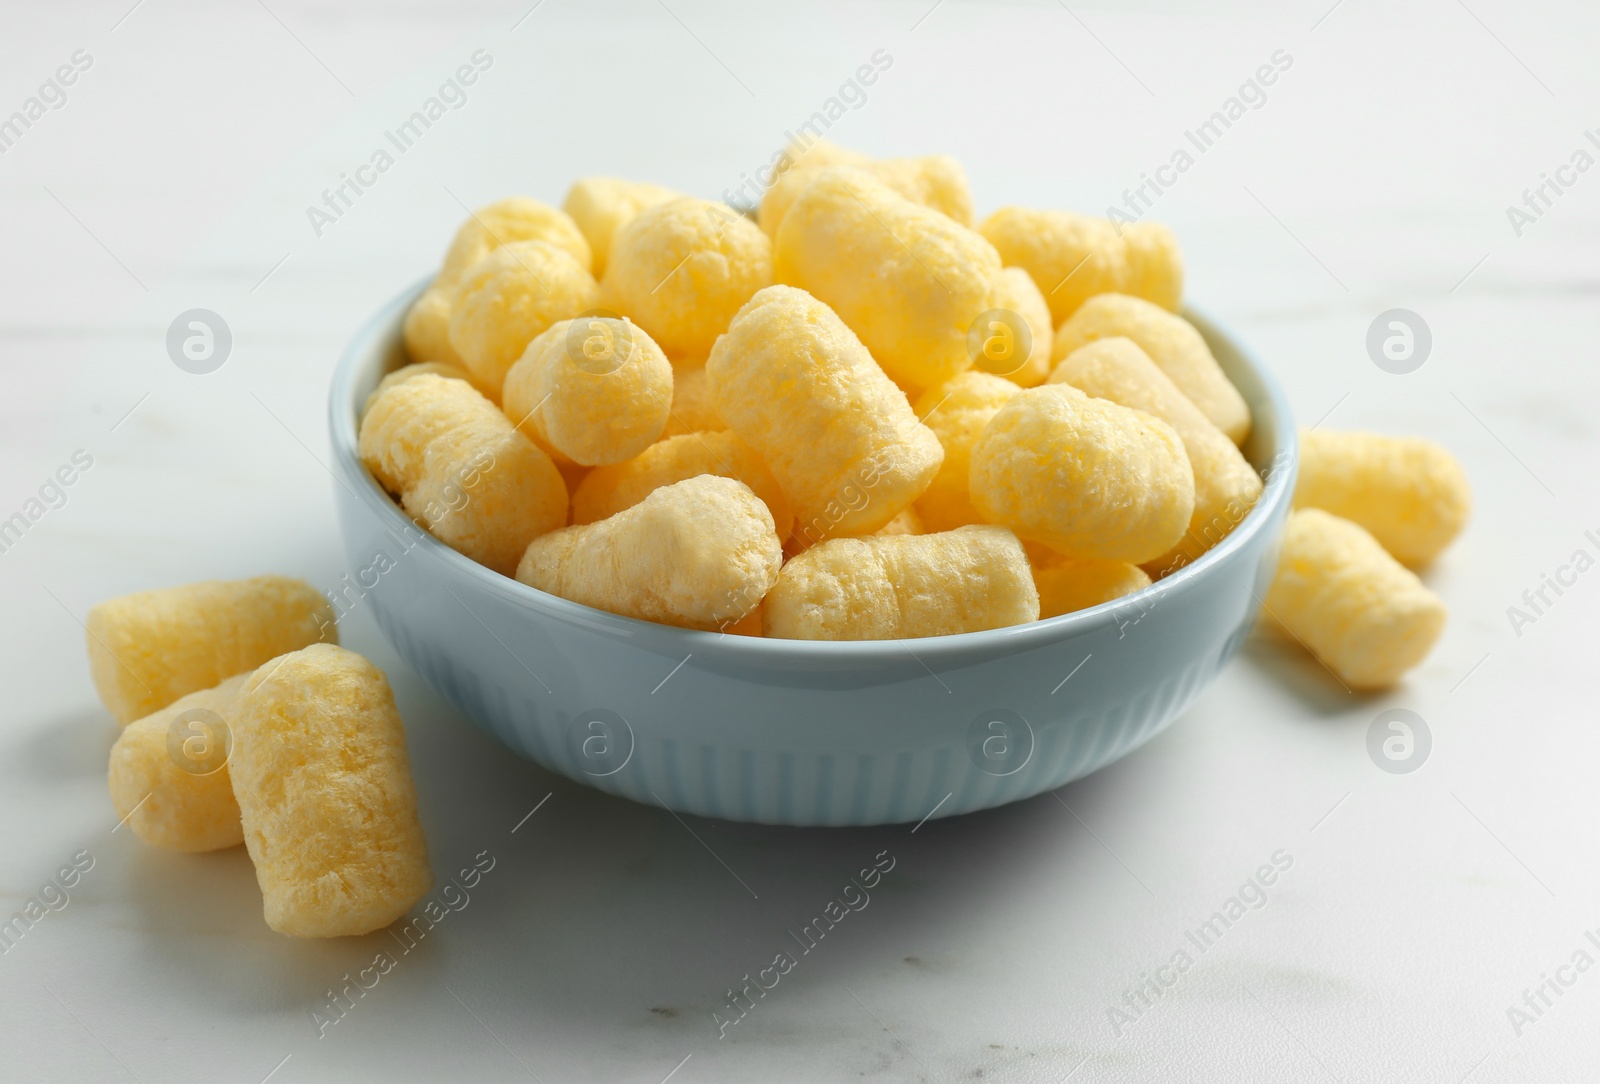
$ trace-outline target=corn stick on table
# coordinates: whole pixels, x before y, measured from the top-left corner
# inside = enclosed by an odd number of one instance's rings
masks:
[[[1600,15],[1581,7],[1295,5],[1215,14],[926,2],[774,9],[706,3],[358,8],[141,4],[7,12],[0,83],[0,357],[10,388],[0,408],[0,673],[0,1078],[23,1080],[994,1080],[1581,1080],[1594,1064],[1600,909],[1593,637],[1600,610],[1600,522],[1593,254],[1600,231],[1593,55]],[[804,830],[704,821],[617,801],[514,758],[404,666],[362,603],[377,571],[346,561],[333,518],[325,414],[332,361],[365,315],[432,267],[465,211],[514,192],[556,203],[573,175],[602,172],[750,205],[777,149],[804,127],[881,156],[949,152],[967,164],[979,220],[1004,203],[1167,222],[1183,236],[1189,289],[1275,368],[1304,426],[1420,435],[1449,447],[1473,479],[1473,520],[1423,578],[1449,604],[1451,623],[1429,659],[1388,692],[1352,693],[1290,638],[1265,626],[1179,723],[1130,757],[1050,795],[969,817],[874,829]],[[95,602],[144,588],[269,571],[302,578],[341,601],[340,640],[386,672],[405,726],[435,888],[385,933],[303,942],[272,932],[245,848],[195,856],[140,845],[107,797],[106,754],[119,729],[91,689],[82,623]]]

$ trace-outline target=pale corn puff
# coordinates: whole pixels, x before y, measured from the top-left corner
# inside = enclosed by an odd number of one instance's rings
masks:
[[[970,228],[974,224],[971,194],[965,171],[958,160],[948,155],[930,155],[876,160],[867,168],[877,179],[909,200],[944,214],[959,224]]]
[[[1447,614],[1443,602],[1359,525],[1317,509],[1294,510],[1284,529],[1276,573],[1265,601],[1267,611],[1347,685],[1356,688],[1382,688],[1392,684],[1427,655],[1443,630]]]
[[[426,893],[432,881],[402,723],[384,673],[362,656],[342,648],[318,645],[284,656],[258,669],[244,684],[235,716],[230,770],[246,843],[263,896],[265,922],[276,932],[303,937],[354,936],[381,929],[402,915]]]
[[[1004,377],[1020,387],[1032,387],[1044,382],[1050,371],[1054,332],[1049,310],[1039,289],[1025,270],[1015,267],[1005,267],[997,281],[994,301],[995,309],[1009,312],[1013,317],[1000,321],[1002,326],[979,329],[984,347],[975,355],[975,368]],[[1026,347],[1019,332],[1023,326],[1027,329]],[[988,349],[989,342],[998,342],[1000,350]]]
[[[754,223],[721,203],[686,197],[646,207],[616,234],[602,285],[606,305],[631,318],[673,358],[704,358],[741,306],[757,291],[773,283],[771,243]]]
[[[406,514],[444,543],[493,570],[510,576],[530,540],[566,523],[567,489],[551,458],[529,441],[493,404],[465,382],[425,373],[390,387],[377,398],[362,420],[357,444],[362,461],[385,489],[398,495]]]
[[[765,460],[790,502],[798,523],[794,535],[809,544],[840,534],[866,534],[883,526],[925,491],[944,457],[936,435],[916,419],[904,394],[886,377],[858,338],[829,308],[800,289],[776,285],[758,293],[741,310],[713,350],[705,366],[717,414]]]
[[[786,147],[780,163],[783,171],[832,166],[867,166],[874,160],[869,155],[849,149],[825,139],[810,136],[804,142],[795,139]]]
[[[847,640],[914,638],[985,630],[1033,621],[1039,617],[1039,598],[1024,549],[1012,531],[982,524],[934,534],[837,538],[822,543],[789,560],[764,604],[764,634],[771,638]]]
[[[522,241],[500,246],[462,272],[455,297],[449,332],[450,341],[474,381],[498,402],[505,375],[533,339],[555,323],[596,308],[600,290],[588,271],[564,250],[542,241]]]
[[[915,505],[903,509],[894,519],[873,533],[878,536],[913,535],[920,535],[928,533],[925,526],[917,513]]]
[[[1088,343],[1069,354],[1052,372],[1049,383],[1067,383],[1095,397],[1140,410],[1170,424],[1181,437],[1193,471],[1195,492],[1193,516],[1182,540],[1169,552],[1146,564],[1145,571],[1156,577],[1186,566],[1232,531],[1253,506],[1262,489],[1262,480],[1231,440],[1202,413],[1131,339],[1114,337]]]
[[[614,235],[644,208],[679,198],[682,194],[659,185],[603,176],[582,177],[573,183],[564,200],[563,208],[586,238],[592,253],[592,272],[598,280],[604,275]]]
[[[1057,329],[1052,356],[1057,364],[1085,343],[1112,337],[1125,337],[1137,344],[1195,406],[1237,444],[1242,444],[1250,431],[1251,417],[1247,403],[1221,370],[1202,335],[1187,320],[1145,300],[1124,294],[1103,294],[1089,299]]]
[[[777,282],[803,288],[831,308],[859,337],[885,372],[904,389],[921,389],[943,381],[973,366],[967,335],[973,319],[993,307],[1001,267],[999,257],[982,237],[946,216],[915,203],[850,169],[820,170],[785,215],[774,244],[774,275]]]
[[[374,390],[367,396],[362,409],[363,417],[379,396],[390,387],[420,375],[429,374],[471,382],[470,376],[464,369],[446,362],[415,362],[392,371],[384,375]]]
[[[1179,247],[1169,228],[1153,222],[1123,224],[1064,211],[1011,207],[997,209],[978,229],[996,247],[1005,265],[1025,268],[1047,299],[1055,325],[1067,319],[1090,297],[1105,293],[1123,293],[1143,298],[1174,312],[1182,304],[1183,268]]]
[[[442,285],[436,281],[408,309],[403,321],[402,331],[407,353],[413,363],[441,363],[464,369],[460,356],[449,342],[449,328],[453,306],[454,284]]]
[[[1146,413],[1088,396],[1067,384],[1049,384],[1019,391],[992,418],[972,450],[969,483],[972,502],[987,521],[1005,525],[1027,540],[1041,542],[1066,554],[1141,563],[1163,555],[1183,537],[1193,513],[1194,478],[1181,438],[1170,425]]]
[[[827,164],[791,169],[776,176],[762,196],[757,213],[757,222],[766,235],[776,243],[778,230],[789,209],[802,192],[821,176],[824,169],[839,171],[848,176],[852,172],[866,184],[877,180],[867,167],[867,163],[828,162]]]
[[[696,367],[674,366],[673,383],[673,397],[670,416],[662,434],[663,438],[694,432],[723,430],[729,428],[717,412],[711,393],[709,380],[703,365]]]
[[[624,320],[588,315],[554,324],[533,341],[505,376],[502,401],[505,412],[521,431],[555,458],[588,466],[619,463],[641,453],[658,439],[668,419],[673,395],[673,369],[660,348],[643,330]]]
[[[640,502],[602,521],[554,531],[530,543],[515,576],[529,586],[588,606],[639,619],[707,631],[734,624],[756,609],[777,578],[782,559],[781,547],[768,506],[745,484],[734,479],[704,474],[653,490]]]
[[[1039,544],[1027,544],[1026,549],[1032,566],[1034,581],[1040,597],[1040,619],[1046,619],[1109,602],[1152,585],[1151,577],[1138,566],[1122,561],[1066,556]]]
[[[164,708],[127,725],[111,749],[107,783],[117,816],[146,844],[187,852],[203,852],[235,846],[243,841],[243,830],[228,768],[232,728],[241,689],[250,673],[232,676],[214,688],[188,694]]]
[[[691,433],[663,439],[653,444],[637,456],[620,463],[594,468],[572,495],[572,524],[579,525],[600,521],[637,504],[657,488],[707,473],[743,481],[768,507],[779,539],[788,537],[795,521],[786,497],[758,453],[731,431]]]
[[[1389,553],[1406,565],[1421,566],[1430,562],[1457,537],[1471,511],[1470,487],[1462,466],[1448,450],[1429,440],[1359,432],[1302,430],[1300,436],[1300,464],[1293,504],[1297,507],[1315,507],[1355,522],[1370,532]]]
[[[961,225],[970,227],[973,221],[971,196],[965,173],[959,162],[947,155],[932,155],[919,157],[850,162],[840,161],[826,163],[833,167],[843,166],[856,168],[909,200],[944,214]],[[758,221],[764,232],[775,238],[783,218],[794,201],[815,177],[819,165],[792,168],[780,174],[764,194],[759,208]]]
[[[586,272],[593,268],[591,248],[583,233],[569,215],[539,201],[523,197],[513,197],[476,209],[460,226],[446,254],[436,282],[449,287],[471,266],[499,247],[517,242],[542,241],[567,252]]]
[[[970,370],[924,392],[915,405],[915,413],[937,437],[945,453],[936,476],[914,506],[928,530],[937,532],[986,521],[970,500],[969,479],[971,450],[991,418],[1019,391],[1017,384],[981,371]]]
[[[126,595],[103,602],[90,610],[85,622],[91,677],[102,702],[122,726],[149,715],[190,693],[213,688],[225,679],[249,671],[277,655],[325,640],[338,643],[333,608],[316,589],[303,581],[282,576],[263,576],[237,581],[208,581]]]

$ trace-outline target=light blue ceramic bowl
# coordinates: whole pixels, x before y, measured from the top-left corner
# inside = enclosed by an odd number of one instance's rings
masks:
[[[803,642],[690,631],[617,616],[546,594],[490,571],[415,529],[358,461],[358,410],[383,374],[404,363],[400,320],[421,284],[379,310],[346,348],[331,385],[330,420],[338,509],[351,568],[369,570],[380,552],[394,561],[363,599],[398,652],[436,689],[512,750],[572,779],[630,799],[704,816],[789,825],[874,825],[961,814],[1023,799],[1090,773],[1136,748],[1170,724],[1211,681],[1248,632],[1274,569],[1278,537],[1295,483],[1296,434],[1282,391],[1262,363],[1212,321],[1188,312],[1255,414],[1247,456],[1268,478],[1260,501],[1231,535],[1196,563],[1141,592],[1092,609],[1013,628],[900,642]]]

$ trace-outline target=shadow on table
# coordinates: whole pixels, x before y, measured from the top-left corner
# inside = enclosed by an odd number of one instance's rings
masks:
[[[1250,660],[1290,690],[1310,714],[1323,719],[1336,717],[1354,708],[1377,703],[1387,695],[1386,691],[1351,690],[1308,650],[1283,629],[1274,627],[1274,622],[1262,619],[1241,646],[1240,655]]]
[[[58,784],[94,778],[105,780],[108,752],[121,730],[103,708],[96,704],[58,717],[47,719],[31,730],[16,749],[15,766],[20,776],[35,780],[46,780]]]
[[[281,937],[266,928],[252,868],[243,847],[204,856],[139,849],[130,862],[130,892],[143,909],[148,968],[180,972],[161,979],[159,988],[190,991],[194,1010],[242,1018],[266,1011],[304,1013],[307,1039],[366,1013],[382,1016],[385,984],[412,988],[389,1004],[427,1000],[439,1011],[458,1012],[453,996],[500,1033],[554,1035],[569,1027],[639,1028],[640,1038],[671,1033],[696,1044],[718,1038],[719,1023],[745,1012],[773,1021],[784,1014],[763,1004],[798,997],[800,988],[840,989],[871,978],[956,970],[974,927],[994,921],[1041,862],[1074,864],[1100,846],[1075,818],[1094,824],[1104,775],[1025,802],[962,817],[878,828],[798,829],[679,817],[577,785],[506,752],[407,672],[395,670],[396,692],[407,713],[411,752],[437,885],[427,898],[392,928],[359,938],[313,941]]]

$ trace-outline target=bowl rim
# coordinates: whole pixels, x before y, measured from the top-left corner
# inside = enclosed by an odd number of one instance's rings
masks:
[[[1073,638],[1131,611],[1144,612],[1169,595],[1190,592],[1267,528],[1277,510],[1291,500],[1298,463],[1298,435],[1283,386],[1249,346],[1201,308],[1186,302],[1180,314],[1209,340],[1224,340],[1250,371],[1271,410],[1275,432],[1262,492],[1246,516],[1225,538],[1192,563],[1141,590],[1089,608],[1015,626],[915,639],[915,652],[905,640],[805,640],[758,637],[683,628],[612,613],[549,594],[488,569],[424,531],[415,546],[504,600],[552,619],[625,640],[649,639],[652,650],[680,646],[685,655],[714,652],[723,660],[756,665],[813,661],[817,666],[905,663],[907,653],[927,667],[931,661],[962,665],[981,655],[1022,652]],[[377,341],[399,332],[406,310],[434,281],[431,273],[390,299],[364,321],[342,350],[329,386],[329,433],[336,480],[396,530],[419,526],[390,498],[359,458],[356,382]]]

